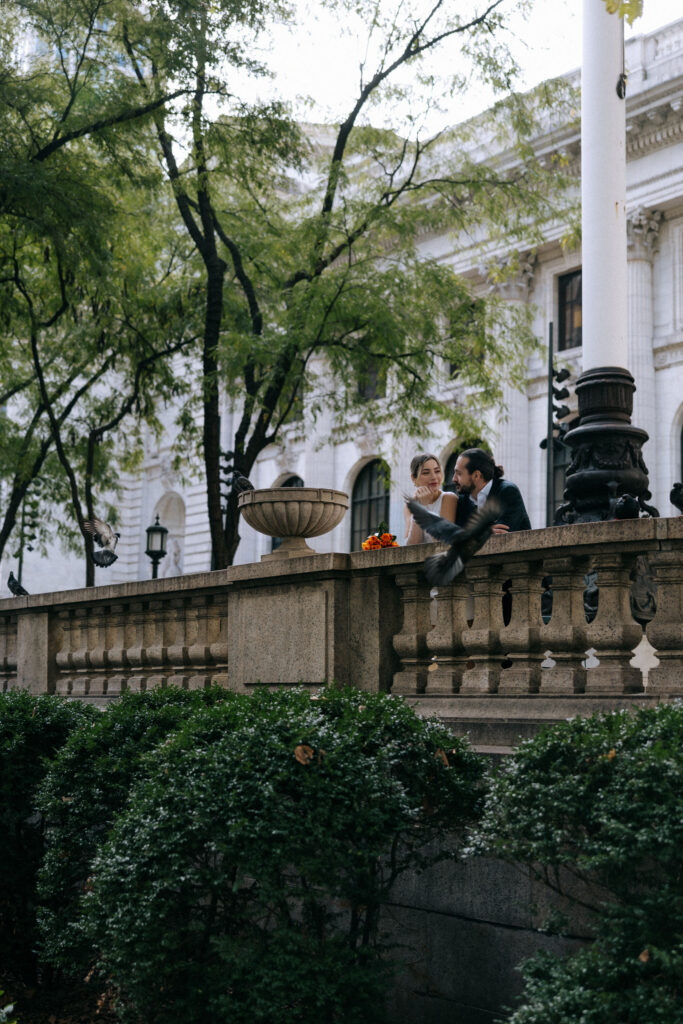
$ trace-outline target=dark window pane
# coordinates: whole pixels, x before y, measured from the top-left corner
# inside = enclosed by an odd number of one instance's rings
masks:
[[[560,276],[558,280],[558,319],[559,323],[558,340],[558,351],[582,345],[582,273],[580,269],[569,274]]]
[[[357,388],[359,396],[365,401],[369,401],[385,397],[386,393],[386,370],[380,361],[372,359],[362,372],[359,378]]]
[[[353,489],[352,504],[351,550],[358,550],[369,534],[376,531],[381,521],[389,522],[389,485],[383,465],[379,460],[375,460],[364,467],[358,475]]]

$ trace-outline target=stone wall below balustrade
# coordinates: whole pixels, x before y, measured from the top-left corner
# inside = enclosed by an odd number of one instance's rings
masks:
[[[492,537],[453,585],[431,589],[422,573],[422,561],[435,545],[276,560],[202,574],[0,600],[0,689],[20,687],[103,703],[123,692],[173,684],[195,689],[214,682],[245,693],[258,684],[319,686],[331,679],[370,691],[390,690],[407,698],[423,713],[435,713],[483,747],[504,748],[545,721],[627,705],[638,706],[683,695],[683,517],[575,525]],[[642,651],[645,636],[651,667],[645,673],[632,652]]]
[[[19,687],[105,704],[123,692],[173,684],[196,689],[214,682],[247,693],[259,684],[319,686],[328,680],[401,694],[422,714],[436,714],[483,751],[501,755],[543,723],[617,707],[642,707],[683,695],[683,518],[590,524],[493,537],[452,586],[431,589],[422,573],[422,561],[434,545],[271,561],[203,574],[0,601],[0,689]],[[442,864],[424,874],[403,876],[384,909],[382,926],[395,941],[404,961],[393,989],[390,1017],[398,1024],[442,1024],[456,1020],[469,1024],[493,1024],[520,993],[519,961],[541,948],[560,953],[573,951],[591,934],[580,914],[521,867],[478,859],[461,864]],[[568,912],[569,926],[564,938],[539,933],[550,908]]]

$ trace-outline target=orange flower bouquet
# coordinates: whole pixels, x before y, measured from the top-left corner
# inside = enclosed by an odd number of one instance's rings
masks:
[[[382,548],[399,546],[395,536],[389,532],[388,523],[382,522],[375,533],[371,534],[362,544],[362,550],[373,550]]]

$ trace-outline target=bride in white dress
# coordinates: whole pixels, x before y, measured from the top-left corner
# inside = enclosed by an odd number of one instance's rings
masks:
[[[450,521],[455,522],[458,499],[454,493],[442,491],[444,476],[439,459],[432,454],[424,453],[415,456],[411,462],[411,478],[415,487],[413,498],[430,511]],[[431,542],[432,538],[423,531],[415,522],[407,507],[405,507],[406,532],[404,544],[409,545]]]

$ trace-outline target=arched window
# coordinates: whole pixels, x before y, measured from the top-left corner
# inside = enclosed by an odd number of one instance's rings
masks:
[[[354,485],[352,496],[351,550],[361,550],[362,543],[370,533],[375,532],[382,521],[389,523],[389,481],[385,465],[378,459],[367,464],[358,475]]]
[[[303,479],[297,475],[291,475],[276,486],[283,487],[303,487],[304,483]],[[282,538],[278,537],[272,537],[271,551],[275,551],[282,543]]]

